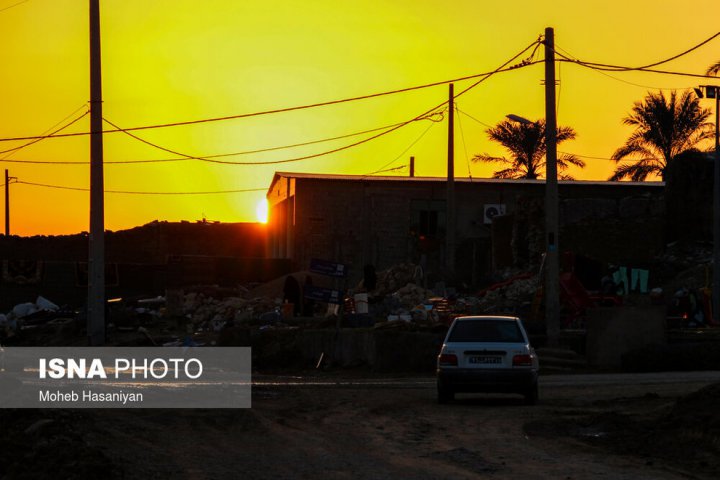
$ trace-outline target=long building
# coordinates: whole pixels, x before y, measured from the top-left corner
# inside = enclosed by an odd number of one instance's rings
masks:
[[[447,251],[447,180],[436,177],[359,176],[276,172],[267,193],[269,207],[268,250],[273,258],[289,258],[295,269],[306,269],[313,257],[347,264],[357,279],[367,263],[381,270],[396,263],[410,262],[424,265],[429,273],[442,277]],[[454,276],[460,281],[477,285],[498,269],[514,265],[530,265],[539,263],[544,243],[544,180],[511,180],[457,178],[454,183],[456,228]],[[663,247],[664,210],[664,182],[646,182],[560,181],[560,248],[581,253],[602,261],[617,262],[648,260]]]

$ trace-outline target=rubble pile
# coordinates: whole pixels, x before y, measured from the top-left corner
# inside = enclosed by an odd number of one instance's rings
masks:
[[[532,302],[538,288],[538,281],[537,277],[532,277],[516,280],[509,284],[486,292],[484,296],[479,297],[476,306],[481,313],[492,313],[513,312],[523,304]]]
[[[219,331],[230,323],[244,323],[255,319],[268,312],[274,312],[277,307],[276,300],[262,297],[247,299],[236,297],[227,297],[223,299],[218,299],[201,293],[191,292],[184,296],[183,307],[184,315],[189,318],[194,328],[198,330]]]
[[[410,263],[402,263],[394,266],[384,271],[379,273],[378,278],[377,287],[373,293],[377,296],[381,296],[393,294],[409,284],[418,284],[422,282],[422,270],[420,267]]]
[[[407,308],[412,308],[418,305],[424,304],[427,300],[433,296],[433,292],[412,283],[408,283],[403,287],[394,292],[392,296],[397,298],[400,305]]]

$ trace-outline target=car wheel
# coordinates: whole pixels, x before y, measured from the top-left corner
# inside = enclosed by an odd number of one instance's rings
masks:
[[[449,389],[438,386],[437,397],[438,403],[443,404],[447,403],[455,399],[455,393]]]
[[[525,399],[525,403],[528,405],[536,405],[539,399],[538,385],[536,384],[524,395]]]

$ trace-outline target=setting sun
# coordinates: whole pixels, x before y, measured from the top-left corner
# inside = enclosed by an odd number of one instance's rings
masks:
[[[262,199],[257,203],[256,210],[256,220],[261,223],[267,223],[268,217],[268,205],[267,200]]]

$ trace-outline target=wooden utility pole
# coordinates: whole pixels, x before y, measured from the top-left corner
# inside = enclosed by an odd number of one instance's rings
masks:
[[[447,164],[446,224],[446,246],[445,265],[447,274],[445,278],[451,278],[454,276],[455,262],[455,238],[456,234],[455,227],[455,196],[454,173],[454,84],[450,83],[449,88],[448,111],[448,141]]]
[[[104,203],[102,95],[100,27],[99,0],[90,0],[89,5],[90,17],[90,105],[91,127],[90,198],[90,227],[89,244],[87,333],[89,346],[103,345],[105,341],[105,268],[104,227]]]
[[[410,177],[414,177],[415,175],[415,157],[413,156],[410,157],[409,171],[409,175]]]
[[[546,148],[546,197],[545,201],[546,235],[545,280],[545,317],[548,346],[555,346],[559,344],[560,325],[559,310],[559,251],[558,232],[559,226],[558,215],[557,152],[556,147],[557,131],[556,108],[555,75],[554,29],[548,26],[545,30],[544,42],[545,48],[545,94],[546,128],[545,134]]]

